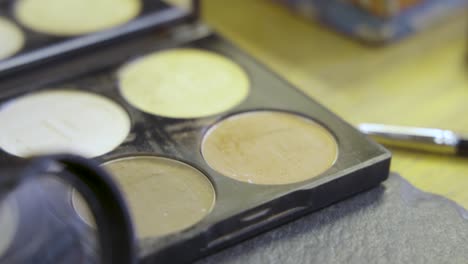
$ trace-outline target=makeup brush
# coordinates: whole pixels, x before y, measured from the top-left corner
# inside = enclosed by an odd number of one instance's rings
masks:
[[[448,130],[433,128],[427,128],[413,127],[399,126],[380,124],[363,123],[358,125],[358,129],[363,133],[368,135],[381,144],[391,147],[397,147],[415,150],[444,154],[449,154],[461,156],[468,156],[468,136],[464,136],[458,133]]]

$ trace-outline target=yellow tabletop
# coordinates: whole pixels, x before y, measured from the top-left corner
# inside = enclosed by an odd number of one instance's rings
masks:
[[[317,24],[312,23],[267,0],[240,0],[232,1],[204,0],[203,5],[204,19],[219,32],[231,40],[318,101],[352,124],[367,122],[444,128],[451,129],[468,134],[468,66],[464,60],[468,47],[466,37],[466,28],[468,24],[462,16],[455,17],[426,32],[418,34],[398,43],[384,47],[370,47],[358,43]],[[443,195],[468,208],[468,159],[447,156],[393,150],[392,171],[398,172],[412,183],[423,190]]]

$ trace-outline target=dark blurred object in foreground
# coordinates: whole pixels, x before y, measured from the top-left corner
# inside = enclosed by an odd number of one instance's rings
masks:
[[[29,159],[15,158],[0,164],[0,264],[21,263],[58,263],[65,263],[69,264],[78,263],[124,263],[133,264],[136,260],[135,238],[128,208],[120,191],[110,176],[96,162],[76,156],[63,154]],[[79,192],[84,198],[94,217],[96,228],[90,231],[72,210],[68,206],[71,188]]]

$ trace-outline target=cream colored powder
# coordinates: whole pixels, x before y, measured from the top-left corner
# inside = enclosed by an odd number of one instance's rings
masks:
[[[24,35],[20,28],[19,28],[14,24],[8,20],[4,18],[0,17],[0,60],[7,58],[13,55],[19,51],[23,47],[25,39]]]
[[[121,94],[129,103],[145,112],[157,115],[176,118],[190,118],[207,116],[220,113],[229,109],[242,102],[249,93],[249,81],[246,74],[239,65],[224,57],[212,52],[194,49],[174,49],[148,55],[124,66],[118,73]]]
[[[43,33],[60,36],[68,36],[81,35],[111,28],[126,23],[138,15],[142,7],[141,0],[17,0],[14,10],[14,13],[19,22],[32,30]]]
[[[74,90],[49,90],[41,92],[30,94],[11,100],[0,107],[0,148],[9,153],[20,157],[61,152],[68,152],[89,157],[99,156],[112,150],[124,141],[130,129],[130,120],[125,110],[110,99],[96,94]]]
[[[215,194],[213,186],[204,174],[189,165],[172,159],[150,156],[139,156],[114,160],[103,166],[112,173],[126,196],[137,231],[138,237],[142,238],[159,236],[168,234],[185,229],[197,223],[210,213],[215,201]],[[76,212],[89,224],[94,225],[88,210],[83,204],[83,199],[75,191],[73,201]]]
[[[17,230],[19,221],[19,213],[15,203],[10,199],[7,203],[7,199],[0,201],[0,260],[4,254],[5,254],[13,239]]]
[[[207,163],[214,169],[224,175],[236,180],[256,184],[285,184],[299,182],[316,177],[331,167],[337,158],[338,148],[337,143],[332,135],[327,130],[317,123],[305,118],[288,113],[268,111],[258,111],[235,115],[219,122],[206,133],[202,145],[202,153]]]

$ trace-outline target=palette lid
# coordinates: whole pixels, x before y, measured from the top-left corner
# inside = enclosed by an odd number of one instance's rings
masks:
[[[200,13],[200,0],[168,0],[164,1],[152,0],[140,0],[142,7],[137,17],[124,24],[104,30],[88,34],[73,36],[60,36],[50,35],[32,30],[22,24],[12,10],[16,1],[8,1],[4,2],[0,1],[0,18],[5,18],[22,30],[24,35],[24,41],[23,45],[18,52],[10,57],[4,59],[0,58],[0,79],[6,75],[10,75],[19,71],[32,68],[49,62],[65,55],[75,54],[85,49],[95,48],[97,46],[123,40],[145,33],[165,27],[169,27],[184,23],[196,21]]]

